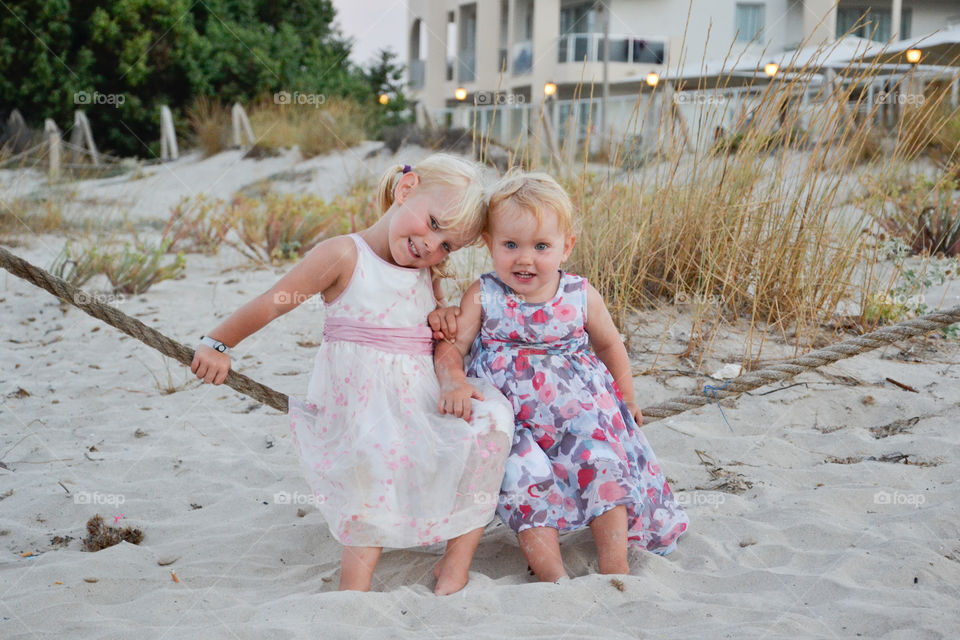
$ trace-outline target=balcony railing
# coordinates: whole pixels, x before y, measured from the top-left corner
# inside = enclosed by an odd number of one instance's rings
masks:
[[[512,59],[513,57],[512,72],[515,75],[522,75],[531,72],[533,60],[532,55],[533,49],[531,40],[515,42],[512,49]]]
[[[610,34],[608,38],[610,45],[609,61],[622,63],[664,64],[666,44],[663,40],[650,39],[632,35],[618,34]],[[600,33],[572,33],[560,37],[558,44],[558,63],[575,63],[604,61],[604,35]]]
[[[425,60],[421,60],[411,60],[409,63],[409,84],[410,88],[415,89],[423,88],[425,84]]]

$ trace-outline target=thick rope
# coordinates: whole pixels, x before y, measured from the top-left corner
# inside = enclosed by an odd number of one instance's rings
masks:
[[[129,316],[112,306],[96,301],[94,296],[50,273],[33,265],[0,247],[0,265],[12,273],[48,291],[62,300],[99,319],[185,365],[190,366],[194,353],[193,349],[169,338],[138,320]],[[288,409],[288,396],[230,369],[224,383],[229,387],[285,413]]]
[[[740,394],[774,382],[786,380],[804,371],[813,369],[904,339],[927,333],[960,322],[960,306],[944,311],[939,311],[893,325],[813,351],[796,358],[769,366],[740,376],[731,380],[721,388],[715,388],[716,400]],[[646,422],[667,417],[708,404],[715,396],[708,397],[704,394],[675,397],[665,402],[641,409]]]
[[[714,395],[717,400],[733,396],[776,382],[786,380],[804,371],[814,369],[901,340],[930,332],[960,322],[960,306],[948,310],[935,312],[874,331],[732,379],[722,388],[717,388]],[[54,295],[189,367],[193,357],[193,350],[171,339],[111,306],[95,301],[92,296],[75,286],[31,264],[0,247],[0,265],[12,273],[48,291]],[[238,391],[285,413],[288,409],[288,396],[231,370],[224,383]],[[690,395],[673,398],[663,403],[641,409],[646,423],[651,422],[706,405],[714,398],[703,395]]]

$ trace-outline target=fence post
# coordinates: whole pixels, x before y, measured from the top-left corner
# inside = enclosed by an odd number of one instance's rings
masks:
[[[94,142],[89,122],[85,114],[82,110],[76,110],[74,124],[74,136],[82,139],[81,144],[76,146],[85,146],[95,167],[100,165],[99,154]]]
[[[58,178],[60,174],[61,166],[61,138],[59,129],[52,119],[45,119],[44,129],[49,145],[49,176],[51,180]]]
[[[231,112],[232,116],[233,138],[233,145],[236,147],[242,147],[242,133],[246,136],[249,145],[253,146],[256,142],[248,117],[242,105],[238,102],[233,105]]]
[[[161,160],[176,160],[179,156],[172,114],[168,106],[164,105],[160,106],[161,126]]]

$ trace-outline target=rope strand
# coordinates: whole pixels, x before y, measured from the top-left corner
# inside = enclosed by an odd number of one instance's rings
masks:
[[[712,397],[696,394],[671,398],[665,402],[642,409],[645,424],[706,405],[713,399],[719,400],[730,397],[776,382],[787,380],[802,372],[813,369],[887,345],[896,341],[928,333],[960,321],[960,306],[943,311],[939,311],[876,330],[768,367],[747,373],[731,380],[724,387],[715,389]],[[48,291],[62,300],[103,321],[189,367],[193,357],[193,350],[107,304],[100,303],[77,287],[35,266],[0,247],[0,265],[12,273]],[[288,411],[288,396],[232,370],[223,383],[236,390],[285,413]]]

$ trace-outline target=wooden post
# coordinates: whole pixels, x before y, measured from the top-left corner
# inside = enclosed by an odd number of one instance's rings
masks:
[[[76,146],[85,146],[95,167],[100,165],[99,154],[94,142],[89,122],[84,112],[80,110],[75,110],[74,130],[73,137],[81,142]]]
[[[18,151],[23,147],[27,147],[30,143],[31,134],[30,130],[21,114],[17,109],[13,109],[10,114],[7,125],[7,131],[14,150]]]
[[[176,160],[179,156],[172,114],[168,106],[164,105],[160,107],[161,123],[161,160],[167,160],[169,159]]]
[[[231,112],[232,116],[233,136],[233,145],[236,147],[242,147],[242,137],[245,135],[250,146],[253,146],[256,142],[249,119],[242,105],[238,102],[233,105]]]
[[[61,138],[59,129],[52,119],[46,118],[44,128],[49,144],[49,176],[52,181],[59,177],[61,168]]]

